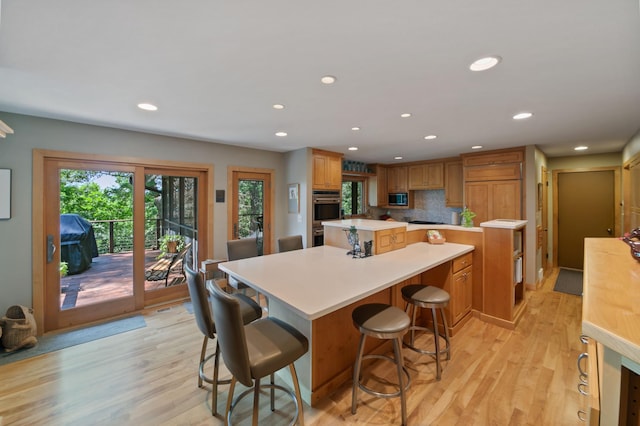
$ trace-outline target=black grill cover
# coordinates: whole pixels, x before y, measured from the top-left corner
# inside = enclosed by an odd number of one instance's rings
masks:
[[[89,268],[93,257],[98,257],[98,250],[93,228],[87,220],[76,214],[61,214],[60,220],[61,261],[67,262],[68,266],[68,275],[80,273]]]

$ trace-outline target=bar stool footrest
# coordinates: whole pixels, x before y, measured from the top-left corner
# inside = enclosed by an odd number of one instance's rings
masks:
[[[358,384],[358,388],[369,394],[384,398],[389,398],[398,397],[402,394],[400,389],[401,383],[398,384],[398,389],[396,392],[384,393],[376,391],[372,389],[361,383],[359,377]],[[396,364],[396,360],[390,356],[373,354],[369,354],[367,355],[363,355],[361,359],[363,361],[367,359],[383,359]],[[403,364],[402,369],[406,377],[406,384],[404,388],[405,392],[409,387],[411,382],[411,378],[409,372]]]
[[[447,343],[446,337],[442,335],[438,332],[437,334],[438,338],[441,338],[445,340],[445,348],[441,349],[438,354],[434,351],[429,351],[425,350],[415,347],[412,343],[408,343],[403,340],[403,346],[404,346],[416,352],[427,355],[440,355],[446,354],[449,361],[450,357],[450,345],[448,341]],[[407,335],[411,335],[411,331],[420,331],[427,332],[432,335],[435,334],[433,330],[426,327],[418,326],[411,326]]]

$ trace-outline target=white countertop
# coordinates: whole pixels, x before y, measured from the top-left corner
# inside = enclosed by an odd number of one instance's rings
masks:
[[[478,227],[464,227],[459,225],[439,224],[414,224],[398,221],[387,221],[371,219],[344,219],[346,220],[326,221],[322,222],[322,225],[327,226],[343,228],[349,228],[350,226],[354,226],[359,230],[365,230],[374,231],[397,228],[400,227],[406,227],[407,231],[434,229],[446,229],[475,232],[482,232],[482,228]]]
[[[357,301],[459,256],[474,250],[474,246],[461,244],[447,243],[438,246],[423,242],[409,245],[405,248],[366,258],[352,259],[343,248],[323,246],[233,261],[220,264],[219,268],[254,288],[269,298],[276,298],[300,316],[309,320],[313,320]]]
[[[501,228],[510,229],[519,229],[523,227],[527,224],[527,220],[503,219],[496,219],[491,221],[483,222],[479,225],[482,227]]]
[[[322,222],[322,225],[327,226],[343,228],[349,228],[354,225],[359,230],[364,230],[375,231],[408,226],[406,222],[377,220],[371,219],[344,219],[346,220],[326,221]]]

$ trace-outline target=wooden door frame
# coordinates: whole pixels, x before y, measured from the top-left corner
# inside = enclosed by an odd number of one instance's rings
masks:
[[[275,218],[275,171],[272,169],[235,166],[228,166],[227,171],[227,192],[228,196],[227,209],[227,240],[233,240],[233,225],[232,221],[233,215],[233,201],[235,197],[234,188],[234,173],[253,173],[268,174],[270,178],[270,188],[267,189],[269,197],[269,202],[267,208],[270,216],[271,226]],[[266,230],[263,234],[263,254],[275,253],[274,227],[272,225],[267,234]],[[268,235],[268,240],[264,237]]]
[[[200,202],[200,209],[206,209],[203,215],[207,219],[198,225],[202,227],[202,237],[199,242],[200,251],[199,256],[205,259],[213,250],[213,197],[212,193],[214,170],[211,164],[194,163],[162,160],[152,160],[134,157],[116,156],[60,151],[34,149],[32,153],[32,297],[32,304],[39,335],[44,331],[46,277],[46,254],[45,201],[45,178],[44,168],[46,160],[65,160],[80,161],[96,164],[104,163],[119,164],[134,167],[157,168],[183,170],[199,170],[205,173],[204,185],[207,196],[206,201]],[[144,306],[144,295],[135,299],[135,310],[142,310]],[[134,209],[134,221],[144,217],[143,209]],[[136,182],[136,190],[144,186],[144,182]],[[134,274],[143,273],[134,269]]]
[[[599,171],[614,171],[614,235],[620,235],[621,223],[620,217],[621,213],[621,172],[621,168],[617,166],[611,166],[609,167],[597,167],[587,168],[565,169],[552,170],[553,198],[553,267],[556,268],[558,267],[558,206],[558,175],[564,173],[598,172]]]

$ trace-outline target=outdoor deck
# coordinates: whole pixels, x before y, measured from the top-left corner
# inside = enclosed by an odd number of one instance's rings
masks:
[[[63,310],[95,303],[101,301],[121,297],[130,296],[134,293],[132,283],[133,277],[132,262],[133,252],[104,254],[93,259],[91,267],[81,273],[63,277],[60,281],[61,292],[60,297],[60,304]],[[169,278],[169,285],[175,285],[184,282],[184,277],[181,272],[181,265],[177,262]],[[157,261],[159,250],[146,250],[145,255],[145,270]],[[159,281],[145,281],[145,291],[164,288],[165,280]]]

